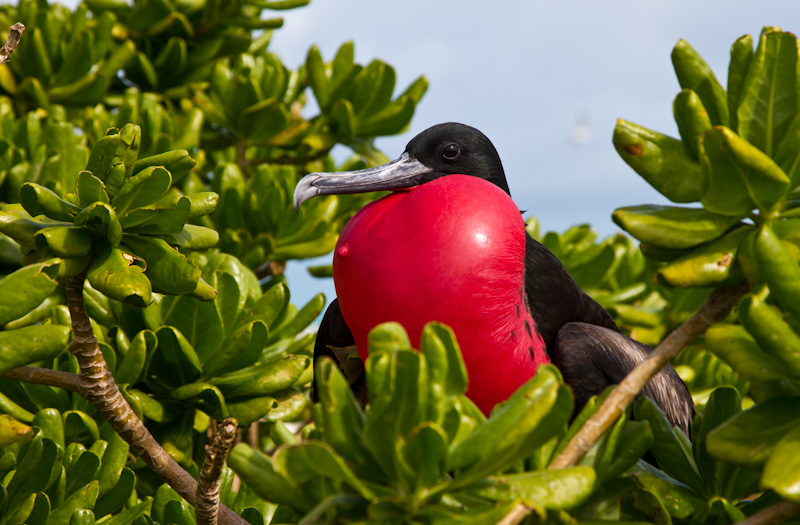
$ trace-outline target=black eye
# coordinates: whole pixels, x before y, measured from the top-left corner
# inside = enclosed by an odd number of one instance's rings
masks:
[[[454,160],[458,158],[461,153],[461,149],[458,144],[452,142],[445,144],[442,148],[442,157],[448,160]]]

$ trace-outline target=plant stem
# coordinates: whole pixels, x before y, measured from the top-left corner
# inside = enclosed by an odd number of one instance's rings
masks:
[[[197,525],[217,525],[219,506],[220,479],[225,460],[235,437],[238,424],[234,418],[226,418],[220,426],[219,430],[214,436],[210,444],[206,446],[206,456],[203,467],[200,472],[197,490],[196,519]]]
[[[522,503],[518,503],[497,525],[516,525],[521,522],[531,513],[533,509]]]
[[[787,501],[781,501],[773,505],[762,510],[740,522],[739,525],[767,525],[778,524],[800,512],[800,504]]]
[[[80,376],[72,373],[55,370],[25,366],[16,368],[0,374],[0,378],[57,387],[77,393],[84,397],[82,389]]]
[[[18,22],[11,26],[7,40],[0,50],[0,64],[5,63],[16,48],[20,41],[25,28],[23,24]]]
[[[83,296],[83,289],[88,267],[82,274],[69,278],[66,284],[66,298],[71,317],[73,332],[73,341],[69,348],[70,352],[77,358],[80,369],[80,387],[82,396],[93,404],[114,429],[130,446],[133,451],[157,474],[191,505],[196,506],[197,482],[167,453],[153,437],[125,400],[109,371],[91,327]],[[239,525],[244,525],[248,523],[224,505],[220,510],[223,523]]]
[[[624,378],[595,413],[581,428],[555,460],[549,465],[548,469],[560,469],[576,465],[614,422],[642,389],[665,365],[678,355],[680,351],[702,335],[709,327],[725,318],[749,288],[748,282],[744,281],[734,287],[716,289],[709,297],[696,314],[667,336],[650,355]]]

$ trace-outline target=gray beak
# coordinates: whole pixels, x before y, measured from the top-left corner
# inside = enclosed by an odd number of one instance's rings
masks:
[[[393,190],[412,187],[418,185],[423,175],[432,171],[428,167],[411,157],[407,153],[403,153],[398,159],[383,165],[358,171],[308,174],[299,181],[295,189],[293,199],[295,211],[299,210],[300,205],[307,200],[319,195],[348,194]]]

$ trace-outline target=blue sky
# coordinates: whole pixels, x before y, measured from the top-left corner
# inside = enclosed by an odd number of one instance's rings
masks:
[[[671,106],[679,88],[670,63],[671,48],[684,37],[702,54],[725,86],[730,45],[742,34],[758,35],[763,25],[778,25],[789,31],[800,30],[800,2],[789,0],[758,2],[751,0],[653,2],[608,0],[600,2],[581,1],[469,0],[314,0],[304,8],[277,13],[285,18],[285,27],[275,32],[271,47],[290,68],[301,65],[311,44],[317,44],[328,61],[343,41],[354,40],[357,60],[365,64],[376,56],[396,67],[399,91],[423,73],[431,82],[407,133],[377,142],[391,159],[400,154],[411,137],[431,125],[446,121],[459,121],[479,128],[493,141],[502,158],[513,197],[521,209],[539,217],[543,230],[561,231],[573,224],[589,223],[603,236],[618,231],[609,216],[617,206],[667,202],[622,162],[610,143],[616,118],[623,118],[677,137]],[[329,258],[315,261],[290,263],[287,270],[295,303],[302,304],[320,290],[330,299],[334,296],[332,281],[308,278],[305,266],[325,263]],[[584,136],[584,141],[574,141],[576,132]]]

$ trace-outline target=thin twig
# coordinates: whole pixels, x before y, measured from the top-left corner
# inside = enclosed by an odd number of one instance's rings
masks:
[[[781,501],[773,505],[762,510],[740,522],[739,525],[771,525],[780,523],[793,516],[800,513],[800,504],[787,501]]]
[[[516,525],[522,522],[533,510],[532,508],[522,503],[518,503],[504,518],[497,523],[497,525]]]
[[[83,397],[93,404],[114,429],[130,446],[133,451],[158,475],[191,505],[196,506],[197,481],[177,463],[160,445],[133,411],[121,393],[108,368],[93,332],[85,306],[83,292],[88,266],[82,274],[68,279],[66,285],[66,300],[70,313],[73,330],[73,341],[68,350],[79,360],[81,387],[84,393]],[[222,506],[221,511],[222,522],[226,524],[247,525],[246,521],[226,506]]]
[[[5,63],[16,48],[20,41],[22,34],[26,27],[21,23],[16,23],[11,26],[7,40],[0,50],[0,64]]]
[[[197,503],[195,511],[197,525],[217,525],[219,503],[220,480],[225,460],[236,436],[237,423],[234,418],[226,418],[220,426],[219,430],[214,436],[211,442],[206,447],[206,456],[203,467],[200,472],[197,490]]]
[[[0,378],[57,387],[77,393],[84,397],[79,375],[67,372],[26,366],[16,368],[0,374]]]
[[[565,448],[547,468],[551,469],[560,469],[576,465],[614,422],[651,379],[684,348],[695,340],[714,324],[723,320],[747,291],[749,287],[746,280],[734,287],[716,289],[709,297],[696,314],[667,336],[655,350],[620,382],[597,411],[582,427]]]

